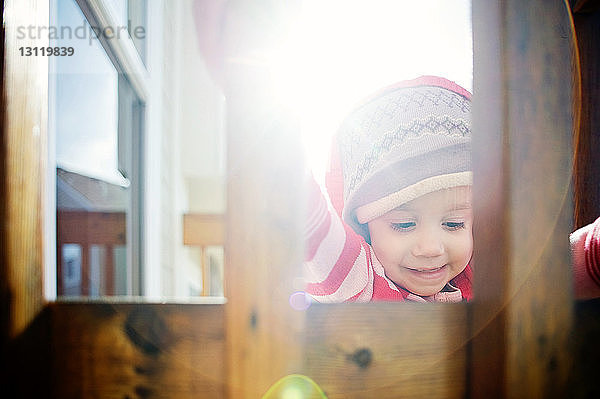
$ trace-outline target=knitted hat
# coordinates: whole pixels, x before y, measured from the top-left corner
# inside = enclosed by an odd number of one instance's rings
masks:
[[[425,76],[389,87],[371,97],[347,117],[340,128],[337,138],[339,155],[343,172],[344,188],[344,201],[343,218],[354,230],[368,240],[368,230],[366,223],[420,196],[442,189],[472,184],[471,160],[470,93],[455,83],[439,77]]]

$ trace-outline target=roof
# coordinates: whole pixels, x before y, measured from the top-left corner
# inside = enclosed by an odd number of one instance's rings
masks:
[[[62,168],[57,168],[57,178],[56,182],[57,190],[57,209],[64,210],[108,211],[126,211],[128,207],[129,197],[130,193],[128,188],[114,184],[95,178],[69,171]]]

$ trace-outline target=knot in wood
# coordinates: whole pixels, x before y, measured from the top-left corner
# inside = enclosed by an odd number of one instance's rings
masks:
[[[368,368],[372,361],[372,351],[368,348],[361,348],[356,350],[353,354],[349,355],[349,359],[356,364],[359,368],[363,369]]]
[[[251,331],[252,330],[256,330],[258,323],[258,315],[255,309],[253,309],[250,315],[250,321],[249,319]]]
[[[161,352],[165,350],[170,341],[168,328],[161,316],[154,310],[141,305],[130,312],[125,322],[124,327],[125,332],[130,341],[147,355],[156,356]]]

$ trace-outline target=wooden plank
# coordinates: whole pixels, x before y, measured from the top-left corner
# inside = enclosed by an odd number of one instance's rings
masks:
[[[183,237],[184,245],[211,246],[222,246],[225,241],[225,219],[224,215],[218,214],[183,214]]]
[[[569,24],[566,6],[563,2],[474,1],[473,7],[474,61],[473,140],[475,228],[474,278],[475,298],[472,308],[472,358],[469,371],[471,397],[564,397],[570,362],[568,340],[572,325],[572,294],[568,236],[572,228],[572,213],[570,188],[572,157],[571,150],[571,56]]]
[[[225,365],[223,361],[225,348],[224,309],[223,305],[93,303],[50,304],[31,322],[23,333],[13,339],[7,352],[10,364],[5,363],[0,376],[4,396],[30,398],[48,397],[65,399],[74,398],[200,398],[217,399],[225,397]]]
[[[5,0],[4,5],[4,59],[2,105],[3,115],[1,153],[0,209],[2,214],[0,277],[2,302],[7,305],[2,307],[2,338],[15,336],[24,330],[43,306],[43,269],[42,230],[43,216],[42,195],[44,188],[43,182],[47,127],[47,78],[48,69],[46,57],[26,57],[20,55],[19,47],[48,46],[47,38],[36,39],[32,37],[19,38],[17,27],[36,25],[47,25],[49,12],[47,0]]]
[[[425,304],[370,303],[366,304],[322,305],[314,304],[308,311],[307,316],[306,347],[306,373],[322,387],[330,399],[339,398],[464,398],[466,391],[466,371],[468,335],[467,304]]]
[[[51,397],[62,398],[80,398],[95,397],[120,399],[144,397],[161,398],[223,398],[225,393],[224,336],[224,309],[222,305],[175,305],[84,303],[50,304],[51,338],[48,343],[52,350],[51,364],[52,376]]]
[[[597,112],[592,112],[600,107],[600,94],[597,89],[600,79],[600,50],[596,42],[600,34],[600,1],[590,1],[594,8],[580,7],[575,8],[574,21],[578,44],[580,69],[574,71],[581,80],[580,118],[579,129],[574,137],[575,153],[574,187],[575,205],[575,228],[580,227],[594,220],[600,213],[600,164],[595,156],[600,150],[600,118]],[[600,387],[597,383],[597,371],[596,362],[600,355],[600,343],[597,338],[600,334],[600,300],[596,300],[575,302],[575,326],[572,339],[574,360],[569,382],[569,398],[583,398],[600,397]],[[587,2],[581,1],[577,4]]]
[[[581,80],[581,102],[579,130],[575,140],[576,153],[575,158],[574,184],[575,196],[575,227],[578,228],[593,222],[600,214],[600,159],[597,155],[600,151],[600,115],[597,111],[600,104],[600,92],[598,88],[600,84],[600,47],[597,40],[600,36],[600,7],[593,12],[582,12],[574,14],[574,22],[576,30],[580,60]]]
[[[54,355],[51,345],[49,345],[51,333],[50,324],[50,313],[47,307],[36,314],[35,318],[16,336],[11,339],[9,345],[2,348],[0,359],[1,363],[0,382],[3,397],[18,398],[30,398],[53,397],[50,393],[53,379],[53,371],[50,362]]]
[[[597,361],[600,356],[600,345],[597,338],[600,337],[600,298],[588,301],[579,301],[575,303],[575,326],[572,337],[574,362],[573,361],[572,370],[569,381],[569,387],[568,398],[596,398],[600,397],[600,386],[598,383],[598,374]]]

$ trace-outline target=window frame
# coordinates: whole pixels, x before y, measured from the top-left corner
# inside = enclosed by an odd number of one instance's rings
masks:
[[[128,267],[127,296],[138,296],[144,294],[144,255],[145,241],[143,223],[145,216],[144,198],[145,168],[146,150],[144,138],[146,134],[145,111],[151,89],[149,72],[132,38],[128,35],[115,36],[111,38],[99,34],[98,40],[114,67],[118,75],[118,156],[119,170],[131,183],[131,190],[127,213],[127,263]],[[58,269],[56,251],[58,237],[56,235],[56,156],[55,152],[56,142],[53,98],[55,94],[55,79],[49,79],[48,147],[47,164],[51,166],[46,171],[47,184],[45,195],[45,238],[44,254],[45,262],[44,273],[45,277],[44,292],[46,300],[62,299],[58,296]],[[90,25],[102,29],[121,25],[113,7],[104,0],[74,0]],[[148,21],[148,7],[140,20]],[[144,45],[147,50],[147,26],[144,26],[146,38]]]

